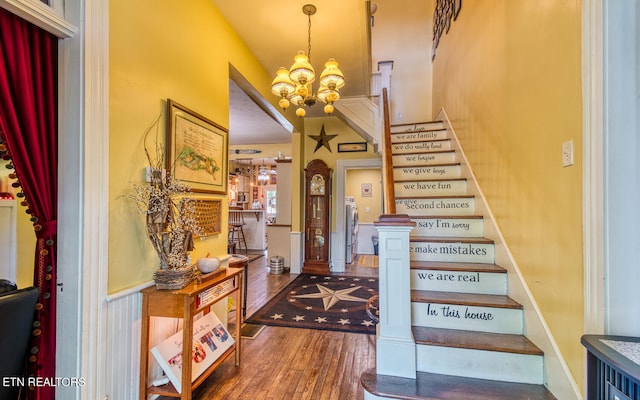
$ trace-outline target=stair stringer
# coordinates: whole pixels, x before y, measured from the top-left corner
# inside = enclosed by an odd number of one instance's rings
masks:
[[[524,334],[544,352],[544,383],[547,387],[558,399],[575,400],[582,399],[581,391],[570,371],[544,318],[498,225],[476,178],[445,110],[442,108],[434,120],[441,120],[453,141],[452,146],[456,153],[460,157],[462,177],[468,179],[468,193],[476,196],[476,213],[484,216],[484,237],[494,240],[495,246],[495,263],[506,269],[508,273],[508,295],[523,306]]]

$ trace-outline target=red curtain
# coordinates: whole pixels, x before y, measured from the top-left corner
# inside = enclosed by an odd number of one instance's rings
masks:
[[[36,309],[28,366],[30,375],[45,378],[55,378],[56,286],[57,183],[57,54],[58,38],[0,8],[0,136],[4,142],[3,157],[10,160],[9,167],[13,166],[21,190],[18,194],[31,217],[37,239],[34,272],[34,285],[41,289]],[[37,379],[40,384],[30,387],[27,393],[29,399],[51,400],[55,398],[55,380]]]

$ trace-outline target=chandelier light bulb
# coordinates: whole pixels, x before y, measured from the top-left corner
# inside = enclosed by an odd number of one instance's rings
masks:
[[[324,112],[327,114],[331,114],[334,110],[334,106],[331,104],[326,104],[324,108]]]
[[[279,106],[284,110],[286,110],[290,105],[290,101],[287,99],[285,98],[283,98],[279,100]]]
[[[299,117],[304,117],[306,114],[306,112],[304,108],[300,107],[297,109],[296,110],[296,115]]]

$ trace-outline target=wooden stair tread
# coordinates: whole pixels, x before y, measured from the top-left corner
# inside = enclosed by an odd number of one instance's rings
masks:
[[[434,142],[449,142],[452,140],[449,138],[441,138],[439,139],[415,139],[398,142],[391,142],[392,145],[413,144],[417,143]],[[402,134],[420,133],[429,132],[429,131],[424,130],[426,131],[406,132],[402,132]],[[397,153],[391,153],[394,154],[399,154]]]
[[[467,179],[465,178],[431,178],[427,179],[412,179],[400,180],[398,179],[394,180],[394,183],[415,182],[432,182],[453,181],[467,181]],[[425,196],[421,198],[430,198],[429,196]]]
[[[420,344],[438,346],[502,352],[520,354],[542,356],[543,354],[542,350],[530,341],[529,339],[522,335],[484,332],[414,326],[412,329],[416,344]]]
[[[409,215],[410,220],[411,219],[482,219],[485,218],[481,215]]]
[[[417,151],[417,152],[397,153],[396,153],[392,155],[403,156],[420,155],[426,153],[423,151]],[[444,150],[435,150],[427,152],[430,154],[445,153],[456,153],[456,150],[446,149]],[[401,144],[402,142],[398,143],[391,143],[394,144]]]
[[[438,291],[415,290],[411,290],[411,302],[431,303],[473,306],[512,309],[522,309],[522,305],[509,297],[505,295],[479,294],[471,293],[442,292]]]
[[[368,369],[361,376],[361,382],[366,391],[377,396],[397,399],[414,400],[552,400],[556,399],[547,388],[542,385],[527,384],[459,377],[421,372],[417,372],[417,379],[413,379],[381,375],[377,375],[375,369]]]
[[[431,164],[409,165],[393,166],[394,170],[395,168],[399,169],[406,168],[427,167],[442,167],[455,166],[459,166],[462,164],[458,162],[454,162],[452,163],[447,163]]]
[[[396,196],[395,199],[398,200],[424,199],[463,199],[465,198],[470,199],[474,199],[476,195],[464,195],[460,194],[462,195],[448,195],[426,196]]]
[[[436,120],[432,121],[426,121],[410,123],[390,124],[390,127],[394,127],[411,126],[415,126],[425,124],[441,124],[444,122],[441,120]],[[443,129],[445,128],[441,128],[439,129]]]
[[[492,244],[495,242],[491,239],[480,237],[454,237],[422,236],[411,236],[410,239],[411,242],[426,242],[449,243],[455,243],[478,244]]]
[[[433,270],[454,271],[475,272],[498,273],[507,273],[506,269],[496,264],[472,263],[446,262],[422,261],[410,261],[410,269],[421,270]]]

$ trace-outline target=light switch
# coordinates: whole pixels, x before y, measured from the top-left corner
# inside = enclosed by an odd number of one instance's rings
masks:
[[[563,167],[567,167],[573,165],[574,165],[573,139],[563,143],[562,146],[562,163]]]

